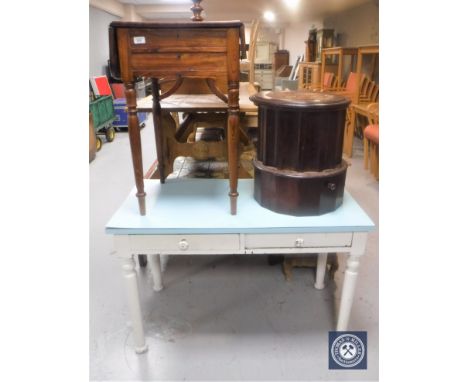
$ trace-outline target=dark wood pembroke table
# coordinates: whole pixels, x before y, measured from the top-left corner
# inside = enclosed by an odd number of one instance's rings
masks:
[[[228,105],[228,128],[227,135],[231,214],[236,215],[237,203],[239,120],[239,95],[240,55],[245,56],[244,26],[240,21],[211,22],[111,22],[109,29],[110,51],[110,69],[113,76],[124,81],[129,118],[129,135],[140,214],[145,215],[146,211],[140,134],[138,121],[135,85],[136,77],[147,77],[152,79],[153,106],[152,108],[156,140],[156,147],[161,183],[164,183],[167,174],[164,167],[164,132],[162,126],[162,116],[160,100],[174,93],[180,86],[185,78],[204,78],[211,91]],[[160,94],[160,82],[170,79],[174,81],[174,85],[164,93]],[[227,97],[219,88],[218,83],[227,83]]]

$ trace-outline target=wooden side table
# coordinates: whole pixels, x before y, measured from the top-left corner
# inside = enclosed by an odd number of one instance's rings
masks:
[[[136,77],[148,77],[152,79],[153,104],[152,108],[156,140],[156,148],[162,184],[167,176],[164,166],[164,137],[160,100],[174,93],[180,86],[185,78],[205,78],[211,91],[228,105],[228,154],[230,189],[229,194],[231,202],[230,208],[231,214],[235,215],[237,210],[238,148],[240,54],[245,55],[244,40],[244,25],[239,21],[228,22],[176,22],[169,23],[161,22],[112,22],[109,29],[110,49],[110,67],[112,75],[124,81],[129,118],[129,135],[140,214],[145,216],[146,212],[140,133],[138,123],[135,84]],[[160,80],[168,78],[176,79],[174,85],[167,91],[160,95]],[[227,80],[228,96],[222,93],[216,84]]]

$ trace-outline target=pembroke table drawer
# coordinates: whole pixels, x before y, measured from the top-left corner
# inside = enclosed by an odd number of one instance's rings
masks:
[[[136,236],[130,236],[131,247],[143,250],[168,252],[193,251],[230,251],[228,250],[238,251],[240,247],[239,235],[233,234],[205,235],[197,235],[190,234],[186,235],[158,235]]]
[[[130,46],[132,51],[137,51],[150,50],[154,52],[194,51],[200,52],[226,52],[227,40],[227,29],[218,29],[202,30],[198,29],[187,29],[183,30],[171,29],[142,29],[129,31]]]
[[[161,71],[161,70],[169,73],[173,71],[184,70],[190,71],[201,70],[209,72],[226,72],[227,62],[227,58],[225,54],[221,53],[155,53],[151,54],[143,53],[133,53],[130,59],[131,66],[133,70],[145,70],[149,68],[156,67]]]
[[[301,234],[297,233],[298,234],[251,234],[245,235],[245,246],[247,249],[262,248],[287,248],[330,247],[347,247],[352,245],[352,233],[305,233]]]

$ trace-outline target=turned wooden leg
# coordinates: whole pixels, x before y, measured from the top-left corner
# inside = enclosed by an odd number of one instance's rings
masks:
[[[337,327],[337,331],[346,331],[348,326],[355,288],[358,275],[359,260],[359,256],[353,255],[349,255],[347,262],[347,266],[344,279],[339,312]]]
[[[369,143],[368,139],[364,136],[363,138],[364,154],[364,169],[368,170],[369,152]]]
[[[379,180],[379,145],[375,145],[375,179]]]
[[[228,160],[229,174],[230,190],[229,194],[230,198],[230,211],[233,216],[237,213],[237,200],[238,194],[237,190],[238,180],[238,153],[239,131],[239,116],[240,112],[239,105],[239,86],[240,56],[239,41],[240,35],[238,30],[231,28],[227,30],[227,69],[228,91],[228,142]]]
[[[315,288],[320,290],[324,288],[325,287],[324,280],[326,271],[327,259],[327,253],[320,253],[316,256],[318,256],[317,260],[316,277],[316,281],[314,286]]]
[[[149,263],[153,279],[153,290],[156,291],[161,291],[163,288],[162,276],[161,272],[160,255],[158,254],[154,255],[149,255]]]
[[[145,353],[148,349],[145,339],[142,316],[139,298],[139,294],[137,280],[137,276],[135,270],[135,262],[133,257],[126,257],[121,259],[121,265],[124,279],[127,298],[127,303],[129,308],[131,319],[135,349],[136,353]]]
[[[376,143],[372,142],[370,146],[371,156],[371,171],[375,178],[378,180],[379,176],[379,172],[378,165],[379,167],[378,160],[378,146]]]
[[[230,190],[229,194],[230,198],[230,210],[232,215],[236,215],[237,211],[237,200],[238,194],[237,190],[238,180],[238,153],[239,131],[239,82],[231,82],[229,85],[228,98],[229,100],[228,107],[228,160],[229,174]]]
[[[349,119],[348,123],[347,124],[347,128],[345,131],[345,137],[344,152],[348,157],[352,157],[353,149],[354,130],[355,128],[355,112],[353,107],[349,106],[347,114]]]
[[[128,111],[128,132],[129,136],[134,172],[135,182],[137,190],[136,195],[138,199],[140,214],[144,215],[146,214],[145,199],[146,194],[144,190],[143,171],[142,155],[140,131],[139,123],[137,115],[136,93],[134,85],[134,82],[127,82],[125,85],[125,92]]]
[[[340,305],[338,314],[337,331],[347,331],[353,299],[358,275],[358,271],[360,258],[365,252],[367,241],[367,233],[363,232],[355,232],[353,235],[351,252],[347,259],[346,267],[342,289]]]
[[[154,129],[155,133],[156,147],[158,163],[158,168],[160,176],[160,182],[165,184],[165,179],[167,175],[165,170],[165,156],[163,140],[164,140],[164,130],[162,124],[162,113],[160,103],[160,94],[159,79],[155,78],[151,78],[152,86],[152,94],[153,100],[152,109]]]

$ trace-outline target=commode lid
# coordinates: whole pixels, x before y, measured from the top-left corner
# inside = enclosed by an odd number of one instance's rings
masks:
[[[284,107],[288,108],[309,109],[345,109],[351,102],[349,98],[340,95],[324,92],[314,92],[306,90],[299,90],[297,91],[263,91],[251,96],[250,100],[258,106]]]

